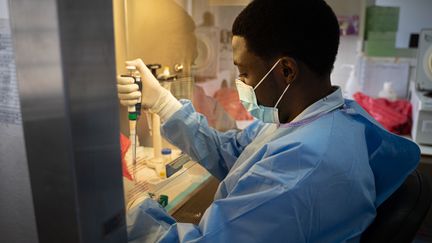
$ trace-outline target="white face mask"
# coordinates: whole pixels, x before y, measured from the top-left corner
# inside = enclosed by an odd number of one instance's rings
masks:
[[[254,90],[258,88],[258,87],[273,70],[281,60],[280,58],[273,66],[264,76],[258,83],[254,88],[251,86],[246,84],[242,81],[236,78],[236,84],[239,95],[240,100],[242,104],[249,113],[256,118],[261,120],[266,123],[275,123],[279,124],[280,123],[278,115],[278,111],[277,107],[290,85],[288,85],[276,103],[274,107],[269,107],[258,105],[256,97]]]

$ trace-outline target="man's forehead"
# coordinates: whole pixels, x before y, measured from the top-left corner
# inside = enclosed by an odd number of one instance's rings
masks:
[[[238,66],[240,66],[244,65],[244,61],[248,53],[247,54],[246,42],[244,38],[239,36],[234,36],[232,42],[233,50],[233,54],[234,64]]]
[[[246,43],[244,38],[239,42],[241,43],[234,43],[237,42],[233,40],[233,57],[234,65],[245,68],[252,66],[261,65],[263,64],[261,59],[252,52],[250,52],[247,48]]]
[[[247,51],[246,39],[240,36],[233,36],[232,41],[233,50],[236,51]]]

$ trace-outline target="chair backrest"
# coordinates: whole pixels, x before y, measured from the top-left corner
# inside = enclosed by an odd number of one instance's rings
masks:
[[[382,243],[387,242],[412,242],[416,234],[427,214],[432,202],[432,189],[429,175],[425,174],[421,174],[416,170],[410,174],[402,185],[381,205],[377,209],[377,215],[375,219],[362,235],[361,239],[361,243],[378,242]]]

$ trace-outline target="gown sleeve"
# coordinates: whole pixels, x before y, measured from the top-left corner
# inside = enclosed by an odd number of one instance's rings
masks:
[[[236,130],[230,130],[226,132],[220,132],[210,127],[205,117],[201,114],[195,111],[190,101],[186,101],[182,100],[183,106],[181,110],[177,111],[170,119],[165,122],[161,128],[162,135],[171,143],[175,145],[208,170],[214,176],[219,180],[223,180],[245,147],[251,143],[265,124],[257,120],[242,131]]]
[[[167,243],[182,242],[335,242],[354,242],[359,239],[361,233],[372,221],[376,215],[374,203],[375,197],[374,191],[369,189],[373,186],[373,180],[365,183],[355,183],[355,179],[347,175],[340,175],[336,183],[329,183],[323,186],[323,181],[331,181],[331,178],[324,178],[328,175],[320,165],[320,161],[309,160],[309,151],[305,151],[302,145],[298,144],[272,154],[272,147],[263,148],[262,154],[269,155],[264,158],[250,158],[257,161],[253,167],[239,179],[237,184],[230,190],[228,197],[215,200],[206,211],[198,225],[186,223],[177,223],[160,207],[154,202],[147,200],[131,212],[132,218],[128,218],[129,240],[134,243],[147,242],[163,242]]]

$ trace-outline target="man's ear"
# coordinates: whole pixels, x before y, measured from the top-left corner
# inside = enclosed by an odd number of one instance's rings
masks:
[[[282,57],[281,60],[282,70],[284,78],[287,84],[289,84],[296,79],[299,71],[299,68],[297,62],[293,58],[286,56],[287,57]]]

